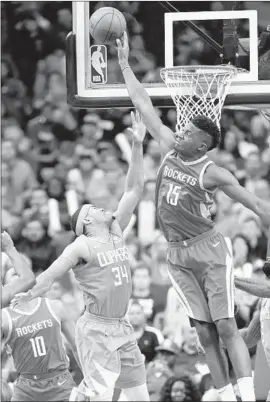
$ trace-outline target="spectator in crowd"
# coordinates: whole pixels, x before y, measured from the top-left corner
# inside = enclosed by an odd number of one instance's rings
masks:
[[[138,221],[138,236],[141,243],[147,246],[152,243],[153,238],[156,234],[156,226],[157,228],[155,205],[155,180],[147,180],[145,183],[143,196],[138,207],[137,213]]]
[[[175,374],[180,375],[188,374],[196,384],[200,383],[203,373],[210,371],[206,363],[205,354],[203,349],[201,345],[195,328],[188,326],[182,328],[183,340],[182,346],[176,358],[174,369]]]
[[[262,178],[266,175],[267,171],[264,168],[261,160],[261,156],[259,152],[250,152],[246,158],[245,160],[244,171],[245,172],[244,177],[240,180],[239,181],[241,185],[245,187],[249,191],[254,193],[255,188],[255,184],[257,180]]]
[[[98,142],[102,137],[103,133],[98,124],[99,120],[99,117],[95,114],[86,114],[83,119],[83,122],[80,129],[80,136],[77,140],[76,145],[77,152],[80,152],[80,149],[96,149]]]
[[[78,167],[70,170],[67,177],[67,182],[70,189],[74,189],[78,194],[82,194],[89,203],[93,194],[97,195],[96,194],[101,191],[100,187],[104,189],[103,183],[104,179],[104,172],[98,168],[98,156],[96,151],[88,149],[81,149],[78,155]]]
[[[160,393],[166,381],[170,378],[174,376],[173,368],[178,354],[179,350],[177,346],[172,340],[166,339],[163,344],[157,347],[156,350],[157,354],[153,361],[148,364],[147,369],[147,385],[150,397],[150,400],[155,401],[160,400]]]
[[[11,141],[4,140],[2,143],[2,162],[6,163],[8,169],[10,173],[10,191],[12,191],[15,197],[21,198],[22,201],[26,201],[29,196],[33,188],[37,187],[37,181],[34,172],[29,164],[25,161],[21,159],[17,156],[17,152],[15,144]]]
[[[162,320],[162,316],[165,309],[166,302],[168,289],[171,287],[171,283],[167,273],[167,262],[166,257],[167,243],[164,237],[158,229],[154,235],[151,243],[148,248],[147,253],[142,253],[142,258],[149,267],[151,267],[151,273],[152,281],[151,290],[153,298],[155,301],[156,311],[159,315],[159,319]]]
[[[25,225],[22,230],[22,234],[21,239],[17,242],[16,247],[19,251],[27,255],[30,259],[32,263],[32,268],[34,273],[40,273],[47,269],[57,257],[56,252],[55,246],[53,243],[53,241],[48,234],[46,229],[42,223],[37,219],[32,218]]]
[[[2,162],[1,167],[1,176],[2,204],[2,208],[10,213],[15,215],[19,215],[22,213],[24,205],[23,204],[23,200],[20,198],[16,196],[11,180],[11,171],[7,163],[6,162]]]
[[[183,332],[185,327],[189,327],[190,325],[189,319],[182,305],[174,287],[170,287],[167,294],[167,298],[166,305],[164,313],[164,321],[163,334],[167,337],[171,339],[178,345],[179,349],[181,348],[184,341],[184,334]]]
[[[167,380],[163,387],[161,391],[161,398],[158,400],[165,402],[173,402],[180,401],[191,402],[200,401],[201,397],[200,393],[198,389],[189,376],[185,375],[180,377],[172,377]]]
[[[146,181],[147,180],[153,179],[154,180],[156,179],[158,168],[159,170],[161,156],[160,153],[160,147],[158,143],[154,139],[150,139],[147,146],[146,153],[144,159],[144,168]]]
[[[144,310],[142,306],[138,301],[134,300],[129,306],[128,315],[130,322],[133,327],[139,348],[144,355],[146,364],[153,360],[156,354],[156,349],[164,340],[162,333],[157,329],[153,327],[146,326]]]
[[[151,294],[151,272],[148,266],[143,263],[139,263],[133,270],[132,281],[133,286],[132,291],[131,302],[136,300],[142,305],[143,309],[146,319],[148,323],[152,323],[154,319],[156,313],[154,300]]]

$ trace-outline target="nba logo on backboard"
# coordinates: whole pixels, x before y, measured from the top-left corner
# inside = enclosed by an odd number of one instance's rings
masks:
[[[105,45],[94,45],[90,47],[91,61],[91,84],[100,85],[104,85],[107,81],[107,49]]]

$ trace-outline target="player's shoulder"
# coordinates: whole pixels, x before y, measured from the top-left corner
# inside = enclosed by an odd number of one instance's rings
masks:
[[[214,162],[210,161],[209,162],[205,171],[203,178],[203,185],[206,189],[210,189],[211,190],[214,188],[227,184],[229,184],[231,180],[234,176],[226,169],[217,165]]]
[[[75,254],[80,258],[88,259],[86,257],[88,256],[90,244],[91,244],[91,239],[88,237],[84,235],[81,235],[77,237],[67,248],[71,254]]]
[[[113,217],[113,220],[110,228],[110,232],[111,234],[116,236],[117,238],[122,239],[123,237],[123,232],[117,219],[114,215]],[[115,240],[117,240],[116,238]]]
[[[49,310],[52,315],[57,321],[61,321],[65,313],[64,305],[62,301],[58,299],[51,299],[46,297],[46,298],[43,299],[47,306]]]

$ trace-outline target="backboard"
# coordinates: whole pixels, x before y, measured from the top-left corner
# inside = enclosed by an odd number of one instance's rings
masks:
[[[169,107],[173,105],[169,90],[164,84],[160,76],[160,68],[185,65],[210,65],[231,64],[244,69],[233,81],[225,101],[225,107],[237,106],[239,108],[270,108],[270,24],[270,2],[256,1],[235,2],[231,1],[188,1],[166,2],[150,1],[122,2],[115,1],[85,2],[73,2],[73,32],[67,37],[67,74],[68,102],[75,107],[92,108],[132,107],[118,62],[116,46],[102,46],[101,50],[104,58],[104,77],[100,77],[92,66],[92,56],[97,47],[89,32],[89,19],[92,13],[101,7],[110,6],[119,9],[124,15],[127,21],[130,49],[130,64],[135,74],[150,95],[155,106]]]

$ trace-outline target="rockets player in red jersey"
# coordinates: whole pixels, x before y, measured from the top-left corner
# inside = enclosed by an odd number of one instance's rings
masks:
[[[20,295],[14,300],[14,304],[27,300],[47,292],[54,281],[72,268],[84,296],[85,306],[85,313],[78,319],[76,327],[76,343],[84,378],[78,390],[74,390],[71,400],[75,394],[78,399],[86,395],[92,400],[112,400],[112,395],[114,388],[122,389],[125,398],[129,400],[145,401],[149,400],[146,384],[144,357],[139,350],[132,327],[126,317],[131,291],[131,275],[128,251],[125,245],[122,231],[126,228],[142,193],[144,181],[143,166],[143,152],[142,145],[146,131],[137,111],[136,115],[132,114],[133,125],[132,130],[133,136],[132,157],[127,175],[125,192],[119,203],[117,211],[113,214],[97,208],[90,204],[83,205],[73,216],[71,220],[71,226],[77,236],[76,240],[66,248],[62,254],[37,280],[37,285],[26,294]]]
[[[17,293],[26,291],[35,284],[35,277],[32,271],[28,265],[25,259],[22,259],[21,256],[15,248],[11,237],[7,232],[1,233],[1,251],[6,253],[9,258],[11,265],[15,268],[17,276],[10,284],[6,283],[4,287],[2,282],[1,308],[3,308],[8,306],[13,298]],[[5,272],[2,265],[1,279],[3,283],[5,276]]]
[[[165,126],[157,115],[150,98],[143,86],[136,78],[128,63],[129,50],[127,34],[124,32],[123,38],[117,41],[119,62],[131,100],[140,113],[150,133],[158,142],[165,157],[158,172],[156,187],[156,206],[158,222],[168,242],[168,270],[169,276],[192,323],[196,328],[205,351],[207,360],[215,385],[218,389],[222,400],[237,400],[228,374],[227,363],[221,350],[219,336],[226,346],[237,378],[242,401],[255,401],[250,359],[247,347],[238,331],[234,316],[234,292],[232,256],[222,235],[215,230],[210,211],[215,189],[220,188],[230,197],[252,210],[266,222],[270,224],[270,205],[244,189],[230,172],[215,165],[208,157],[207,152],[219,145],[220,132],[217,126],[206,116],[196,116],[179,132],[174,133],[171,129]]]
[[[69,360],[63,343],[62,334],[63,333],[70,345],[77,361],[78,360],[75,342],[75,323],[68,316],[61,301],[57,300],[51,300],[47,298],[37,298],[26,303],[15,309],[8,307],[2,310],[2,341],[5,345],[7,349],[12,354],[15,368],[19,376],[14,385],[14,392],[11,401],[69,401],[72,390],[75,384],[71,375],[68,369],[69,365]],[[6,284],[11,284],[16,282],[18,277],[16,273],[18,265],[24,266],[25,259],[19,254],[13,269],[11,267],[6,274]]]

